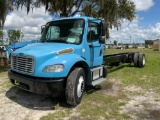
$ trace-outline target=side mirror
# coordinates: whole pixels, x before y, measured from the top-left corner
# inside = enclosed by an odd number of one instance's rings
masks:
[[[41,35],[43,33],[45,26],[46,25],[42,25],[41,28]]]
[[[100,24],[101,30],[101,36],[105,36],[106,26],[106,24],[104,20],[102,20]]]
[[[105,36],[100,36],[99,39],[99,43],[104,44],[105,42]]]
[[[99,39],[99,43],[104,44],[105,42],[106,36],[105,38],[106,25],[105,21],[103,19],[100,24],[101,37],[100,35]]]

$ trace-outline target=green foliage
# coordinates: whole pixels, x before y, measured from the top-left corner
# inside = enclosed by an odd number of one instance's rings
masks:
[[[2,28],[4,24],[6,17],[9,12],[13,11],[13,5],[11,1],[13,0],[0,0],[0,27]]]
[[[48,11],[52,14],[56,15],[59,17],[67,17],[76,15],[76,13],[80,12],[82,15],[95,17],[96,18],[101,18],[105,20],[107,25],[106,33],[106,37],[109,38],[109,28],[110,28],[114,27],[118,29],[121,25],[123,19],[125,19],[131,21],[132,21],[135,16],[135,6],[133,2],[129,0],[86,0],[59,0],[55,1],[51,0],[36,0],[34,3],[33,0],[7,0],[14,6],[16,6],[17,10],[19,7],[26,6],[27,8],[27,15],[31,8],[33,10],[34,7],[38,7],[45,6],[46,10],[47,11]],[[0,16],[4,16],[3,14]],[[0,25],[1,27],[4,23],[1,25]]]
[[[8,31],[8,35],[10,42],[11,45],[13,42],[17,42],[20,37],[23,37],[23,32],[22,34],[21,30],[8,30],[7,33]]]
[[[134,3],[128,0],[93,0],[89,1],[85,1],[85,4],[82,10],[84,14],[84,15],[88,16],[92,16],[98,18],[102,18],[106,21],[107,27],[106,33],[107,36],[105,37],[109,38],[109,28],[116,27],[118,29],[121,25],[122,20],[125,19],[129,20],[130,22],[135,16],[135,7]]]
[[[117,45],[117,40],[114,40],[113,44],[114,42],[114,45]]]
[[[3,36],[4,34],[2,30],[0,30],[0,40],[3,40]]]
[[[149,45],[153,45],[153,40],[145,40],[145,44]]]
[[[0,44],[3,44],[3,36],[4,34],[2,30],[0,30]]]

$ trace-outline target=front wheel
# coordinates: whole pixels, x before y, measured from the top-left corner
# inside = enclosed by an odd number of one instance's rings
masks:
[[[69,75],[67,79],[66,88],[66,100],[68,104],[76,106],[77,105],[81,102],[83,95],[85,87],[85,76],[83,68],[75,68]]]

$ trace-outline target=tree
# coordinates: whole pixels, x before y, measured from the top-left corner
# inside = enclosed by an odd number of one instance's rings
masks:
[[[2,28],[4,24],[6,17],[9,12],[13,11],[13,2],[12,4],[10,0],[0,0],[0,28]]]
[[[117,45],[117,40],[114,40],[113,44],[114,42],[114,45]]]
[[[9,30],[7,31],[10,42],[10,44],[14,43],[15,42],[19,42],[17,41],[21,38],[19,37],[23,37],[23,33],[19,30]]]
[[[88,16],[91,16],[99,18],[103,18],[106,22],[107,26],[107,31],[106,29],[107,35],[106,37],[109,38],[109,28],[116,27],[118,29],[121,25],[121,23],[123,19],[128,19],[126,20],[132,21],[135,16],[135,7],[134,3],[128,0],[92,0],[90,1],[86,1],[85,6],[83,9],[84,14]],[[96,1],[96,3],[94,2]]]
[[[2,30],[0,30],[0,43],[3,44],[3,36],[4,34]]]
[[[31,8],[33,10],[34,7],[38,7],[45,6],[46,10],[47,11],[48,11],[52,14],[56,15],[59,17],[66,17],[73,16],[77,13],[79,12],[84,15],[87,16],[91,16],[97,18],[101,18],[105,20],[107,25],[106,34],[107,32],[106,37],[109,38],[109,28],[115,27],[118,29],[121,25],[123,19],[128,19],[126,20],[132,21],[135,16],[135,6],[133,2],[129,0],[36,0],[36,2],[33,2],[33,0],[8,0],[11,4],[17,8],[24,6],[28,7],[27,8],[27,15]]]
[[[149,45],[153,45],[153,40],[145,40],[145,44]]]
[[[0,42],[4,42],[1,40],[3,40],[3,36],[4,34],[2,30],[0,30]]]

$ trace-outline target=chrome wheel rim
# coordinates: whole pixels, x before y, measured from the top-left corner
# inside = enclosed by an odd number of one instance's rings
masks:
[[[145,65],[145,56],[143,56],[143,65]]]
[[[78,81],[77,92],[77,96],[80,97],[82,96],[84,89],[84,77],[82,76],[81,75]]]

